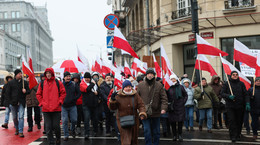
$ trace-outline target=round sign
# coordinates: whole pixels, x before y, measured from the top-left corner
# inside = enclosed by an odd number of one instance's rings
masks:
[[[112,14],[108,14],[104,19],[104,24],[106,28],[110,30],[114,30],[114,27],[117,26],[118,28],[119,24],[119,19],[116,15]]]

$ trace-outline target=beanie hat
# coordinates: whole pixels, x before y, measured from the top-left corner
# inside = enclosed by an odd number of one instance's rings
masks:
[[[146,75],[150,73],[154,74],[152,75],[156,75],[156,74],[153,68],[148,68],[146,71]]]
[[[129,80],[125,80],[122,85],[122,91],[125,87],[129,86],[133,87],[130,81]]]
[[[137,77],[136,81],[139,83],[141,81],[143,81],[144,77],[145,76],[141,75]]]
[[[202,77],[202,81],[203,80],[207,81],[206,78]]]
[[[260,77],[256,77],[255,81],[256,81],[260,80]]]
[[[14,72],[15,76],[19,73],[23,72],[19,69],[16,69]]]
[[[64,78],[69,75],[71,75],[70,72],[66,71],[64,74]]]
[[[109,74],[108,72],[105,76],[105,78],[108,76],[112,77],[111,76],[110,72]]]
[[[85,78],[91,78],[91,74],[89,72],[85,72],[84,77]]]
[[[170,79],[171,79],[175,78],[173,79],[178,80],[178,77],[174,74],[173,73],[170,77]]]
[[[238,73],[237,74],[239,73],[237,71],[233,71],[232,70],[231,75],[234,73]]]
[[[99,77],[99,73],[97,72],[93,72],[92,74],[92,78],[95,74],[96,75]]]

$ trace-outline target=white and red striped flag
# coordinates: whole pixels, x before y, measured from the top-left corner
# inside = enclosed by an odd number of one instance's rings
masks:
[[[164,72],[164,74],[167,74],[168,72],[168,75],[171,75],[173,72],[170,66],[171,66],[170,63],[169,59],[168,58],[164,48],[162,44],[161,45],[161,49],[160,47],[161,53],[161,57],[162,69]]]
[[[234,60],[247,64],[249,67],[254,68],[256,67],[256,58],[253,53],[249,50],[249,48],[236,39],[234,39],[234,57],[233,55]]]
[[[102,74],[102,62],[98,54],[96,57],[95,63],[95,67],[94,67],[97,72],[101,74]]]
[[[34,73],[30,68],[24,57],[22,55],[22,70],[24,74],[28,75],[29,79],[29,88],[31,89],[37,85],[38,83],[35,77]]]
[[[229,54],[213,46],[205,40],[200,36],[197,34],[196,33],[197,41],[197,50],[198,54],[204,54],[208,55],[219,56],[220,52],[222,56],[226,56]]]
[[[167,91],[173,84],[173,82],[171,81],[168,73],[165,74],[167,75],[165,75],[163,81],[164,87]]]
[[[30,68],[33,73],[34,73],[34,71],[32,61],[32,57],[30,51],[30,50],[27,46],[27,60]]]
[[[250,80],[249,80],[236,68],[229,62],[225,59],[222,57],[221,58],[221,59],[225,73],[228,75],[231,75],[231,72],[234,71],[238,72],[239,77],[241,82],[243,82],[245,85],[247,90],[251,87],[251,83]]]
[[[156,60],[154,53],[153,54],[153,58],[156,72],[157,76],[157,77],[162,78],[162,72],[160,67],[157,61]]]
[[[117,27],[115,25],[114,30],[114,34],[113,47],[124,50],[125,51],[129,53],[131,53],[129,54],[136,58],[138,58],[137,54],[135,52],[126,39]]]
[[[121,71],[116,71],[115,74],[114,81],[114,85],[117,86],[117,89],[122,89],[122,85],[123,81],[122,80],[122,76],[120,72]]]
[[[82,63],[87,67],[87,71],[90,71],[89,61],[88,60],[79,49],[78,47],[77,49],[78,57],[78,61],[80,61]]]
[[[258,53],[257,56],[256,68],[255,77],[260,77],[260,53]]]
[[[126,77],[128,77],[128,75],[131,75],[132,76],[130,68],[126,60],[125,59],[124,72]]]
[[[204,71],[208,71],[209,72],[211,76],[217,75],[217,74],[210,63],[206,56],[201,54],[198,54],[195,65],[195,68],[199,70],[199,61],[200,63],[200,69]]]
[[[143,61],[142,63],[142,61],[136,58],[135,57],[131,67],[132,69],[136,70],[137,73],[140,72],[144,74],[146,73],[146,71],[142,66]]]

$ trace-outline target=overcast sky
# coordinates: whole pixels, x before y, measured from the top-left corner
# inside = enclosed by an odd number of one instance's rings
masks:
[[[111,13],[112,11],[111,5],[107,5],[107,0],[45,0],[24,0],[28,2],[32,2],[36,6],[44,6],[47,2],[48,15],[50,26],[52,32],[52,36],[54,39],[53,46],[54,60],[65,58],[66,59],[77,59],[77,45],[84,55],[88,58],[94,59],[100,51],[100,47],[102,47],[103,56],[106,56],[106,36],[107,30],[103,24],[103,20],[106,15]]]

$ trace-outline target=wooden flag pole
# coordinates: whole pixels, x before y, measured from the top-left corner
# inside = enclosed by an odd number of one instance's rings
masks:
[[[254,77],[253,81],[254,79],[253,91],[253,97],[255,94],[255,82],[256,76],[254,76]]]
[[[235,59],[233,59],[233,66],[235,66]]]
[[[24,88],[24,74],[22,70],[22,80],[23,90]]]
[[[224,70],[225,76],[226,76],[229,87],[232,97],[233,96],[233,92],[230,84],[229,79],[225,71]],[[221,57],[221,55],[220,53],[220,59],[222,63]],[[235,62],[235,61],[234,60],[234,62]]]
[[[194,79],[195,73],[195,66],[194,68],[192,78],[191,82],[192,84]]]
[[[198,56],[199,70],[200,78],[201,88],[202,92],[204,92],[202,84],[202,76],[201,72],[200,61],[199,56]],[[203,94],[202,99],[204,99],[204,95]]]

